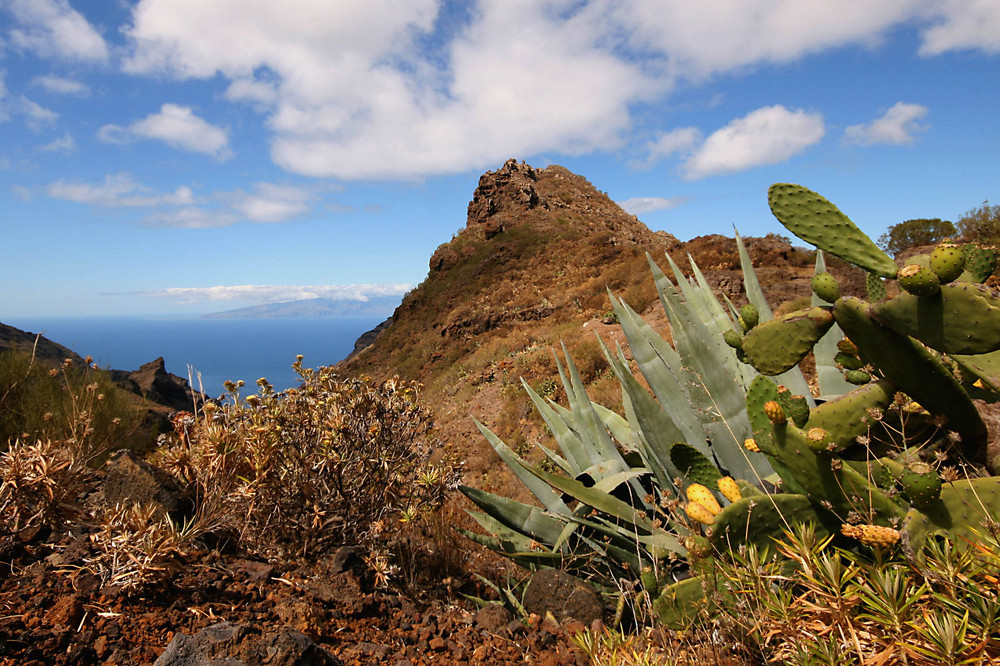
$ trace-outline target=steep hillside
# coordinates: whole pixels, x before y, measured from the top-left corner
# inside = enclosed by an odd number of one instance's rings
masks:
[[[444,447],[460,453],[468,462],[469,482],[490,486],[497,462],[470,418],[480,419],[513,447],[527,453],[527,444],[541,437],[544,430],[519,382],[522,377],[540,393],[558,399],[562,397],[552,351],[565,342],[595,400],[611,407],[620,405],[619,387],[608,369],[595,338],[595,332],[611,345],[625,340],[610,316],[606,288],[624,299],[666,334],[668,328],[659,306],[646,257],[647,252],[665,268],[664,251],[686,269],[688,253],[696,260],[715,289],[740,303],[743,283],[734,239],[718,236],[700,237],[683,244],[666,232],[653,232],[583,178],[558,165],[540,169],[510,160],[499,170],[482,175],[468,208],[467,226],[432,254],[427,278],[409,294],[370,344],[340,365],[344,372],[382,378],[395,373],[424,383],[424,402],[434,409]],[[773,305],[808,295],[813,255],[776,236],[746,240]]]

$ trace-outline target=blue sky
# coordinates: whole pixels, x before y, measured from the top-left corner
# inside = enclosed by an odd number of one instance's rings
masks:
[[[767,210],[766,189],[773,181],[799,182],[827,196],[872,236],[914,216],[954,219],[985,200],[1000,201],[1000,4],[994,0],[515,0],[453,3],[417,0],[0,0],[0,256],[7,282],[0,291],[0,317],[212,312],[268,301],[317,296],[352,298],[401,293],[425,278],[429,254],[465,224],[465,211],[480,174],[513,157],[539,167],[557,162],[582,175],[649,225],[685,239],[709,233],[756,235],[783,231]]]

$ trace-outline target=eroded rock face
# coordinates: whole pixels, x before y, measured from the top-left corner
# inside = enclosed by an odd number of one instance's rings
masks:
[[[160,357],[143,365],[137,370],[129,372],[123,371],[112,371],[113,379],[121,386],[158,404],[166,406],[174,410],[191,410],[196,401],[204,398],[192,390],[187,380],[166,371],[164,359]]]
[[[523,603],[526,610],[543,617],[549,611],[560,623],[570,620],[575,620],[588,625],[596,620],[603,619],[604,607],[600,597],[596,590],[584,581],[569,574],[555,569],[542,569],[535,574],[526,588]]]
[[[161,515],[165,513],[175,517],[183,516],[191,511],[191,504],[184,496],[176,482],[171,476],[162,470],[153,466],[128,449],[115,454],[107,463],[104,485],[104,496],[108,505],[152,505],[159,507]]]

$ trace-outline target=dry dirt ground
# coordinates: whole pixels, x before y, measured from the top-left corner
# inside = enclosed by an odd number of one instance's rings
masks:
[[[521,624],[496,604],[480,611],[460,593],[486,594],[474,578],[456,579],[409,593],[375,589],[362,561],[350,550],[342,550],[319,562],[276,565],[207,550],[178,561],[164,584],[137,595],[126,595],[113,586],[105,585],[86,566],[91,551],[88,535],[80,530],[57,539],[42,532],[7,538],[0,546],[0,662],[3,666],[177,664],[387,664],[399,666],[426,664],[584,664],[587,660],[568,638],[569,623],[559,626],[536,618]]]

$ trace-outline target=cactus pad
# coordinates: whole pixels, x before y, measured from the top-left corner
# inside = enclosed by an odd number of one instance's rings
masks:
[[[693,447],[683,442],[676,442],[670,449],[670,460],[680,473],[684,475],[693,483],[715,488],[717,481],[722,475],[715,465],[702,453]]]
[[[914,337],[933,348],[946,353],[965,354],[978,354],[987,353],[1000,349],[1000,299],[990,288],[972,283],[957,282],[940,286],[940,298],[919,298],[910,294],[901,294],[891,299],[872,305],[871,315],[881,323],[902,334]]]
[[[807,496],[800,494],[778,494],[745,498],[728,506],[717,516],[709,534],[709,541],[718,549],[728,549],[732,544],[753,543],[762,551],[773,551],[775,540],[781,539],[785,530],[792,529],[795,524],[811,522],[816,526],[818,539],[831,533],[838,523],[831,514],[809,501]]]
[[[834,320],[829,308],[817,306],[811,308],[800,310],[763,323],[756,327],[747,334],[743,342],[743,349],[752,366],[764,375],[779,375],[792,368],[800,362],[826,332],[832,327]]]
[[[974,244],[968,244],[962,247],[966,260],[965,269],[973,282],[983,283],[992,275],[996,268],[997,262],[997,249],[990,247],[984,247]]]
[[[967,548],[984,539],[991,523],[1000,517],[1000,480],[996,476],[949,482],[942,489],[939,503],[926,510],[912,509],[907,515],[901,528],[904,538],[904,543],[911,555],[918,556],[923,545],[928,538],[935,535],[947,535],[958,548]]]
[[[900,481],[904,492],[910,500],[913,506],[919,509],[929,509],[935,505],[940,498],[942,487],[942,482],[937,473],[930,465],[922,462],[915,462],[907,466],[901,477]]]
[[[779,183],[771,186],[769,190],[769,203],[773,214],[792,233],[822,250],[863,268],[868,271],[886,277],[895,277],[897,269],[895,262],[881,250],[845,215],[826,199],[811,190],[795,184]]]
[[[872,301],[879,301],[887,298],[887,293],[885,285],[883,281],[879,276],[872,273],[867,273],[865,285],[868,299]]]

